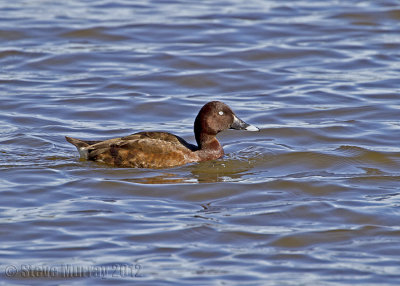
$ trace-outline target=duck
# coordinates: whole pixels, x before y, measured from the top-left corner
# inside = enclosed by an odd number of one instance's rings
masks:
[[[77,139],[66,136],[66,140],[77,148],[81,158],[115,167],[140,168],[149,168],[154,169],[174,167],[192,163],[219,159],[224,155],[224,151],[216,136],[219,132],[230,129],[253,131],[260,131],[260,129],[241,120],[232,110],[229,106],[220,101],[212,101],[205,104],[200,110],[194,121],[194,133],[197,146],[189,143],[180,137],[168,132],[150,131],[139,132],[124,137],[114,138],[102,141],[86,140]]]

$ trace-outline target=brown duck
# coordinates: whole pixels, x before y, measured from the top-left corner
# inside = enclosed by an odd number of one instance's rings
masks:
[[[140,132],[124,137],[111,139],[103,141],[91,141],[76,139],[70,137],[66,137],[67,141],[76,146],[82,158],[118,167],[157,168],[164,168],[182,165],[189,163],[218,159],[224,155],[224,151],[216,137],[218,133],[229,128],[232,129],[254,131],[260,131],[257,127],[247,124],[236,116],[229,106],[219,101],[212,101],[204,105],[199,112],[194,123],[194,128],[195,138],[198,146],[188,143],[180,137],[167,132]]]

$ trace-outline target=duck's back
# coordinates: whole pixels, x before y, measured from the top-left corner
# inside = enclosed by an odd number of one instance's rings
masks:
[[[96,144],[90,144],[86,147],[87,155],[87,159],[118,167],[160,168],[176,166],[197,161],[196,152],[195,154],[196,147],[188,143],[181,138],[172,134],[165,132],[140,132],[124,137],[98,142],[82,141]]]

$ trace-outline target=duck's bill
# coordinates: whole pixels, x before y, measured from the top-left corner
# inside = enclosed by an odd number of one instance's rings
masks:
[[[260,129],[253,125],[248,124],[239,118],[235,116],[234,115],[234,120],[230,127],[230,129],[242,130],[253,131],[260,131]]]

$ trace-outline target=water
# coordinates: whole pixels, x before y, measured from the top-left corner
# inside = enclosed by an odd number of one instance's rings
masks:
[[[399,190],[400,174],[400,86],[400,4],[393,0],[371,1],[237,1],[48,1],[0,1],[0,84],[1,88],[0,137],[1,192],[0,215],[0,283],[4,285],[99,285],[103,284],[236,285],[398,285],[400,281],[400,194]],[[161,170],[111,168],[80,160],[74,147],[64,140],[65,135],[85,139],[101,139],[121,136],[144,130],[169,130],[193,143],[193,121],[200,107],[209,100],[223,100],[244,120],[263,129],[258,133],[227,131],[218,136],[227,155],[220,160]]]

